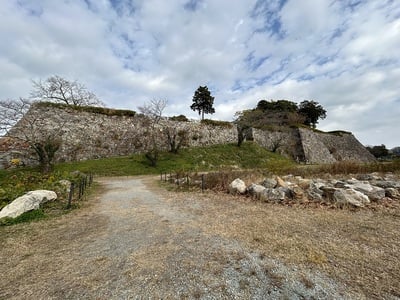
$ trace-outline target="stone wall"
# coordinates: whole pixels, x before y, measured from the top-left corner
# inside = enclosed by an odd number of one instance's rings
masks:
[[[253,133],[254,141],[263,147],[271,151],[277,152],[279,153],[300,161],[304,161],[305,159],[304,152],[299,134],[297,128],[283,127],[275,131],[267,130],[253,129]]]
[[[104,114],[79,111],[69,108],[59,108],[51,106],[34,106],[27,114],[24,119],[29,120],[36,120],[33,130],[42,135],[57,132],[56,137],[62,140],[61,148],[57,151],[55,159],[58,162],[83,160],[114,156],[129,155],[133,153],[142,153],[148,150],[151,145],[149,134],[150,121],[142,115],[128,116],[112,116]],[[167,147],[167,138],[163,131],[165,127],[173,128],[177,130],[186,130],[188,134],[188,146],[201,146],[237,142],[237,132],[235,126],[225,127],[200,124],[200,122],[177,122],[164,119],[156,126],[158,143],[164,151]],[[24,138],[27,127],[33,124],[25,124],[22,119],[10,132],[10,136],[14,136]],[[23,153],[28,151],[26,144],[20,147],[15,147],[12,151],[26,157]],[[3,161],[10,158],[10,147],[6,147],[0,157],[3,157]]]
[[[313,131],[305,128],[298,128],[299,131],[306,159],[311,163],[331,163],[337,161],[347,161],[370,162],[376,161],[375,157],[357,140],[353,134],[345,132],[326,133]]]
[[[253,132],[254,141],[267,149],[281,153],[301,162],[306,162],[315,164],[326,163],[332,163],[345,160],[349,161],[368,162],[373,162],[377,159],[355,138],[353,134],[344,132],[328,133],[315,131],[305,128],[291,128],[287,127],[277,131],[260,130],[254,129]]]
[[[30,125],[29,131],[43,135],[56,132],[56,136],[62,140],[61,147],[57,153],[55,158],[57,162],[83,160],[142,153],[150,149],[151,145],[149,130],[150,123],[148,119],[142,115],[128,116],[109,115],[75,110],[71,108],[60,108],[52,106],[41,105],[32,107],[25,117],[11,130],[10,135],[23,137]],[[353,135],[344,133],[336,135],[316,132],[305,128],[288,128],[272,131],[265,131],[253,129],[253,138],[255,142],[266,148],[286,155],[300,161],[307,161],[311,163],[331,163],[339,160],[374,161],[374,157],[361,145]],[[188,134],[188,146],[193,147],[237,142],[237,130],[235,126],[225,126],[205,125],[195,121],[189,122],[179,122],[162,119],[156,127],[158,143],[162,149],[167,150],[167,140],[164,128],[171,128],[178,131],[185,130]],[[28,158],[29,149],[25,143],[11,143],[3,137],[0,141],[0,165],[7,166],[12,158],[19,158],[28,164],[32,163]],[[25,123],[28,119],[35,120],[34,125]]]
[[[311,130],[300,128],[298,129],[303,148],[305,158],[307,162],[312,163],[332,163],[336,161],[336,160],[332,155],[321,139],[320,136]]]

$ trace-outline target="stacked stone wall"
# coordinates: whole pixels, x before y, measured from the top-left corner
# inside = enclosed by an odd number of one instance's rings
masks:
[[[376,161],[375,157],[357,140],[353,134],[344,132],[330,133],[318,132],[303,128],[299,128],[302,143],[305,154],[305,156],[310,163],[330,163],[338,161],[372,162]]]
[[[33,106],[24,118],[39,119],[32,131],[42,134],[58,130],[57,137],[62,140],[61,146],[55,157],[56,162],[75,161],[141,153],[148,151],[153,144],[150,140],[149,129],[151,124],[147,118],[142,115],[128,116],[114,116],[75,110],[71,108],[60,108],[52,106]],[[253,140],[263,147],[283,154],[295,159],[312,163],[330,163],[340,160],[350,160],[368,162],[376,159],[362,146],[352,134],[340,134],[336,135],[316,132],[303,128],[282,128],[280,130],[268,131],[253,129]],[[187,146],[191,147],[230,143],[237,143],[237,131],[236,126],[224,126],[206,125],[196,121],[186,122],[179,122],[162,119],[155,129],[161,132],[157,136],[160,149],[166,150],[168,146],[166,134],[162,131],[169,127],[187,132]],[[9,145],[0,151],[0,164],[4,167],[8,165],[11,158],[20,158],[30,164],[28,149],[26,145],[17,142],[15,147]],[[11,136],[23,136],[22,126],[26,126],[22,120],[10,132]]]
[[[77,111],[71,108],[59,108],[51,106],[42,106],[31,109],[26,115],[26,119],[35,119],[40,120],[35,129],[38,134],[57,131],[57,137],[62,139],[61,148],[57,151],[55,159],[57,162],[70,161],[75,161],[141,153],[148,151],[152,145],[149,134],[150,123],[148,119],[142,115],[128,116],[111,116],[102,114]],[[167,136],[161,132],[167,127],[186,131],[188,135],[187,141],[189,146],[204,146],[217,144],[231,143],[237,141],[237,132],[235,126],[226,127],[200,124],[200,122],[179,122],[162,119],[155,130],[161,131],[157,136],[161,151],[167,149]],[[20,121],[11,131],[9,135],[23,138],[25,129],[21,130],[24,122]],[[20,146],[17,153],[21,154],[29,150]],[[1,155],[9,158],[10,148]]]
[[[296,128],[282,127],[281,129],[276,131],[268,130],[253,129],[253,137],[255,142],[261,146],[271,151],[275,151],[279,153],[298,160],[303,161],[304,159],[304,153],[301,142],[300,137]]]

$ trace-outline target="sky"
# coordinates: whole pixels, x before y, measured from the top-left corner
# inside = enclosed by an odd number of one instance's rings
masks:
[[[0,99],[15,99],[28,96],[32,88],[32,80],[43,80],[53,75],[58,75],[72,81],[77,80],[98,96],[108,107],[134,110],[153,99],[164,99],[169,102],[164,112],[168,117],[183,114],[192,119],[199,119],[199,114],[190,109],[194,92],[200,86],[207,85],[214,98],[215,114],[205,117],[220,120],[232,121],[236,112],[255,107],[260,100],[288,100],[298,103],[305,100],[315,100],[327,110],[327,117],[318,124],[318,128],[325,131],[338,130],[352,131],[363,145],[385,145],[390,148],[400,145],[400,0],[157,0],[0,0]]]

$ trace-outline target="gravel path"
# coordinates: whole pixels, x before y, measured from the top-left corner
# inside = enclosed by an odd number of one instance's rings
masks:
[[[184,197],[185,193],[177,194],[164,191],[157,187],[151,177],[128,177],[124,178],[102,178],[98,180],[106,189],[93,204],[77,213],[64,216],[50,228],[39,227],[28,233],[15,240],[9,238],[1,253],[2,271],[0,277],[0,299],[62,299],[269,299],[334,299],[347,298],[336,283],[320,274],[289,267],[243,246],[239,241],[225,239],[202,228],[212,226],[211,221],[203,216],[207,214],[207,208],[200,198],[187,201],[176,201],[175,197]],[[19,254],[7,253],[6,249],[12,249],[22,242],[24,246]],[[2,280],[14,280],[7,283]],[[209,224],[202,224],[206,219]]]

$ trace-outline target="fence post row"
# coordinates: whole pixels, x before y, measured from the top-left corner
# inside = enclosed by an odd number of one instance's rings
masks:
[[[169,177],[173,182],[173,178],[177,178],[175,182],[177,186],[180,186],[179,174],[177,172],[175,176],[173,175],[175,174],[169,173]],[[205,184],[205,174],[201,174],[201,190],[203,193],[206,187]],[[160,180],[163,181],[163,175],[164,173],[164,181],[167,182],[167,172],[163,173],[161,172],[160,175]],[[186,181],[188,188],[190,185],[190,176],[188,172],[186,175]],[[185,176],[181,178],[185,180]]]
[[[93,181],[93,175],[91,174],[88,175],[80,179],[78,183],[78,195],[77,200],[80,200],[84,194],[86,189],[91,186],[91,185]],[[72,182],[71,182],[69,194],[68,199],[68,203],[67,208],[70,208],[74,196],[76,185],[76,183]]]

